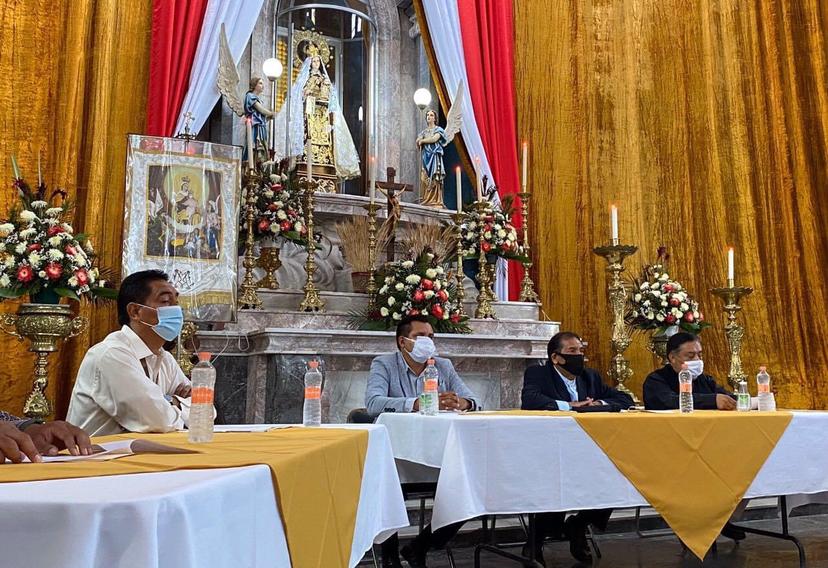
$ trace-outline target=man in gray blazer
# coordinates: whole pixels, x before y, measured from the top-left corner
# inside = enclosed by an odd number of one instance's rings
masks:
[[[448,359],[437,357],[433,339],[434,333],[428,319],[423,316],[413,316],[400,320],[396,332],[397,352],[376,357],[372,362],[366,392],[366,405],[369,415],[373,418],[384,412],[417,412],[419,408],[419,395],[423,388],[423,375],[429,359],[434,359],[438,374],[439,410],[467,411],[481,409],[479,400],[463,382]],[[464,524],[460,522],[440,528],[432,533],[430,525],[425,527],[422,532],[398,553],[398,538],[396,534],[382,543],[382,568],[396,568],[401,566],[398,554],[402,554],[411,568],[425,568],[428,549],[442,549]]]

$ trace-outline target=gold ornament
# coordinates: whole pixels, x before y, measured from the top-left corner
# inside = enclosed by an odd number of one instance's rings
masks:
[[[731,356],[728,378],[729,383],[734,390],[738,390],[739,383],[747,378],[743,370],[740,356],[744,329],[737,321],[736,314],[742,309],[739,303],[740,299],[752,293],[753,289],[749,287],[734,286],[731,279],[727,287],[711,289],[711,292],[722,299],[724,303],[723,310],[727,315],[728,322],[725,327],[725,333],[727,338]]]
[[[247,172],[246,188],[247,194],[247,208],[246,213],[247,231],[243,264],[245,272],[241,286],[241,293],[237,301],[239,309],[261,309],[263,303],[256,292],[256,282],[253,275],[253,271],[257,264],[253,249],[255,243],[253,225],[255,217],[256,191],[261,180],[256,171],[251,168]]]
[[[461,227],[466,215],[462,212],[456,212],[453,217],[455,226],[456,250],[456,272],[455,276],[456,286],[456,297],[458,306],[458,310],[461,317],[466,315],[463,303],[465,298],[464,281],[462,246],[462,234]]]
[[[519,301],[524,302],[533,302],[541,305],[540,299],[536,291],[530,274],[530,270],[533,264],[530,260],[523,263],[524,275],[521,284],[521,289]],[[524,255],[531,260],[531,254],[528,231],[528,220],[529,202],[531,195],[524,186],[524,191],[518,194],[521,201],[523,226]]]
[[[255,285],[259,288],[264,288],[272,290],[279,290],[279,284],[275,274],[277,270],[281,267],[280,254],[280,248],[277,246],[260,246],[260,253],[257,264],[260,268],[264,269],[266,273],[264,277],[259,280]]]
[[[369,263],[369,272],[368,281],[365,289],[369,296],[369,303],[373,303],[377,290],[375,279],[376,273],[377,232],[377,227],[376,223],[377,217],[377,213],[381,206],[372,201],[364,207],[368,213]]]
[[[193,352],[187,348],[187,344],[194,345],[194,339],[197,332],[197,325],[193,322],[185,322],[177,340],[176,351],[176,358],[179,366],[184,374],[189,377],[192,369],[194,366],[192,359]]]
[[[496,314],[492,305],[495,297],[492,287],[493,281],[492,275],[493,271],[493,267],[488,262],[482,246],[483,240],[481,237],[479,256],[479,261],[478,280],[480,288],[478,295],[478,304],[475,313],[475,318],[482,319],[496,319]],[[474,204],[482,216],[488,209],[490,204],[480,201]]]
[[[315,191],[318,185],[314,180],[302,179],[299,184],[303,191],[305,202],[305,215],[307,231],[307,238],[306,243],[307,257],[305,265],[306,273],[306,282],[304,286],[304,296],[299,306],[299,311],[308,312],[324,311],[325,305],[319,294],[313,281],[316,269],[315,258],[316,243],[313,234],[313,212],[315,205]]]

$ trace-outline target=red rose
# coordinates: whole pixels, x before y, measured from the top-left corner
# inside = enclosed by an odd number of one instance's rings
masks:
[[[275,203],[272,203],[268,205],[268,210],[274,212],[278,210],[278,208]]]
[[[673,287],[670,285],[669,284],[665,284],[662,288],[663,291],[667,293],[671,293],[673,291]]]
[[[50,280],[57,280],[61,278],[63,272],[63,268],[61,264],[56,262],[51,262],[45,267],[45,271],[47,276]]]
[[[64,252],[68,255],[76,255],[77,253],[76,249],[72,246],[71,245],[67,245],[64,250]]]
[[[433,283],[431,280],[427,279],[423,279],[421,283],[422,288],[425,290],[432,290],[433,288]]]
[[[89,283],[88,273],[84,269],[80,269],[75,271],[74,276],[76,277],[79,286],[84,286]]]
[[[280,223],[280,227],[283,232],[288,232],[291,230],[292,226],[290,222],[288,221],[283,221]]]
[[[269,230],[270,228],[270,222],[266,220],[262,219],[264,220],[259,221],[258,226],[259,231],[264,232]]]
[[[460,321],[460,314],[455,312],[455,313],[450,316],[450,321],[455,324],[458,324]]]
[[[448,296],[447,292],[443,289],[442,289],[438,291],[437,296],[440,300],[440,301],[445,302],[448,300]]]
[[[297,212],[294,210],[289,208],[287,211],[288,216],[291,217],[295,217],[297,216]]]
[[[274,192],[280,192],[282,189],[282,185],[279,183],[273,183],[271,187]]]
[[[65,231],[58,225],[54,225],[49,228],[47,232],[48,236],[51,237],[55,236]]]
[[[307,235],[307,228],[304,226],[302,226],[299,232],[301,233],[299,234],[303,236]]]
[[[43,246],[37,243],[33,243],[27,247],[27,252],[31,252],[41,250]]]
[[[442,306],[439,304],[434,304],[431,309],[433,315],[438,319],[442,319],[444,312]]]
[[[698,315],[697,321],[700,322],[704,320],[704,317],[702,312],[699,312],[699,317]]]
[[[501,246],[502,249],[507,251],[510,250],[510,249],[512,245],[511,241],[510,241],[506,240],[508,241],[503,242]]]
[[[690,323],[692,323],[693,322],[695,318],[694,319],[693,313],[688,311],[684,316],[684,320]]]
[[[674,307],[678,307],[679,306],[681,302],[677,299],[675,298],[673,298],[669,300],[669,305]]]
[[[19,267],[17,273],[17,280],[23,283],[27,283],[33,280],[34,276],[34,273],[30,266],[25,265]]]
[[[489,242],[485,241],[483,241],[481,245],[482,250],[486,253],[490,252],[491,248],[491,246]]]
[[[417,309],[410,309],[408,313],[409,316],[416,316],[420,314],[419,310]]]
[[[676,322],[675,317],[671,314],[665,317],[665,322],[669,324],[672,324]]]
[[[413,297],[414,301],[419,302],[421,302],[425,300],[425,299],[423,291],[422,291],[418,289],[414,292]]]

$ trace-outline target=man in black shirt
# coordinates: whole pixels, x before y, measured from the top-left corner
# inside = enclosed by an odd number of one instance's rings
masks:
[[[704,366],[702,358],[702,346],[698,336],[682,331],[669,338],[667,345],[667,354],[669,363],[662,368],[651,373],[645,380],[643,386],[644,405],[647,409],[658,410],[679,409],[679,386],[678,375],[683,363],[687,363],[688,369],[693,377],[693,409],[736,410],[735,396],[717,384],[714,378],[704,373]]]

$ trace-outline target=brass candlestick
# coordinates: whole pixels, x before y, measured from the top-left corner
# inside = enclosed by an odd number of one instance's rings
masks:
[[[626,386],[626,382],[632,377],[633,373],[628,360],[622,356],[631,343],[630,331],[625,322],[625,313],[627,301],[627,289],[621,278],[621,273],[625,270],[623,265],[624,259],[637,251],[637,247],[632,245],[620,245],[617,239],[613,239],[612,244],[594,248],[594,253],[605,258],[607,265],[606,271],[609,275],[608,290],[608,297],[613,316],[612,334],[611,343],[613,355],[609,371],[610,377],[616,382],[618,390],[629,394],[637,405],[639,401],[633,392]]]
[[[737,287],[731,278],[726,287],[712,289],[711,292],[722,299],[724,303],[723,309],[727,316],[728,322],[725,327],[725,332],[728,342],[731,356],[728,380],[733,389],[737,390],[740,382],[747,378],[743,371],[740,354],[745,329],[737,321],[736,314],[742,309],[739,303],[740,299],[752,293],[753,289],[749,287]]]
[[[533,265],[531,261],[531,254],[528,232],[528,220],[529,202],[531,194],[525,188],[518,195],[521,201],[523,228],[523,233],[524,255],[530,260],[523,263],[524,275],[521,284],[521,289],[519,301],[524,302],[533,302],[541,305],[540,299],[534,288],[534,283],[530,274],[530,270]]]
[[[192,357],[193,353],[196,349],[194,339],[198,330],[195,322],[186,321],[183,325],[182,330],[178,338],[176,348],[176,358],[179,366],[184,374],[189,377],[193,367]],[[188,344],[194,347],[191,351],[188,347]]]
[[[266,275],[255,284],[259,288],[264,288],[272,290],[279,290],[279,283],[275,274],[277,270],[281,267],[280,254],[280,247],[274,245],[270,246],[260,246],[260,254],[256,265],[265,270]]]
[[[307,231],[307,238],[306,243],[307,257],[305,265],[306,273],[306,282],[304,286],[304,296],[299,306],[299,310],[305,312],[312,312],[323,311],[325,307],[325,303],[321,298],[313,280],[316,271],[315,256],[316,245],[313,233],[313,213],[315,206],[315,191],[318,186],[317,182],[311,179],[302,179],[299,184],[303,191],[305,199],[305,215]]]
[[[238,307],[242,309],[261,309],[263,303],[256,292],[256,282],[253,275],[253,271],[257,264],[253,249],[255,244],[253,224],[255,220],[256,191],[261,178],[252,167],[247,172],[247,179],[246,188],[247,194],[246,202],[247,208],[246,212],[247,230],[243,265],[245,272],[241,286],[241,293],[237,301]]]
[[[461,228],[462,224],[465,219],[465,214],[461,211],[459,211],[452,216],[455,224],[456,250],[456,272],[455,277],[456,295],[459,313],[461,317],[466,315],[463,303],[465,298],[463,262],[462,245],[462,233]]]
[[[363,207],[368,211],[369,261],[369,279],[366,288],[366,290],[369,295],[369,303],[373,301],[377,291],[375,279],[376,272],[377,234],[377,212],[381,207],[373,200]]]
[[[496,315],[492,305],[495,297],[492,288],[492,280],[486,255],[482,245],[484,241],[481,233],[479,257],[478,281],[480,288],[478,295],[478,304],[475,313],[475,318],[482,319],[496,319]],[[480,214],[483,215],[489,210],[490,204],[486,202],[480,201],[474,204]]]

